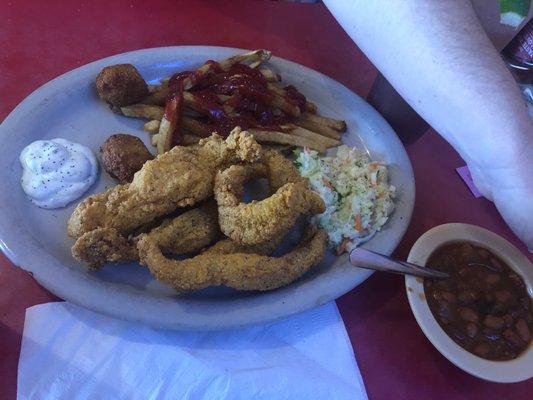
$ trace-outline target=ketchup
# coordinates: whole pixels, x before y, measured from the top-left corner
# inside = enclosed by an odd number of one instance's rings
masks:
[[[256,124],[254,120],[244,115],[234,115],[223,114],[217,119],[213,121],[210,125],[213,131],[215,131],[223,137],[227,137],[234,128],[238,126],[245,130],[255,126]]]
[[[248,66],[241,64],[235,64],[226,72],[215,76],[213,80],[213,89],[216,93],[228,95],[231,95],[237,91],[243,96],[259,102],[264,102],[273,96],[269,91],[267,83],[261,72],[253,69]]]
[[[173,138],[173,143],[178,143],[182,140],[179,131],[179,122],[181,118],[181,109],[183,101],[183,80],[188,79],[187,86],[195,101],[197,108],[209,120],[208,125],[211,130],[226,138],[237,125],[244,129],[254,128],[258,129],[279,130],[281,125],[291,122],[295,119],[280,110],[274,110],[267,105],[275,94],[269,90],[268,83],[261,72],[246,65],[237,63],[233,65],[227,70],[223,71],[219,63],[209,60],[197,71],[186,71],[173,75],[169,83],[170,93],[169,99],[179,99],[178,120]],[[285,100],[299,107],[301,111],[305,111],[306,98],[292,86],[286,86],[285,91]],[[219,95],[230,96],[225,102],[220,99]]]
[[[165,105],[164,118],[168,120],[171,124],[174,123],[174,130],[172,133],[172,145],[175,146],[181,144],[182,139],[181,130],[181,124],[183,104],[183,80],[195,73],[191,71],[185,71],[173,75],[169,81],[169,94]]]
[[[288,101],[296,105],[297,105],[301,112],[304,112],[307,101],[305,96],[298,91],[294,86],[290,85],[289,85],[284,88],[284,89],[286,93],[285,98]]]
[[[221,105],[217,95],[212,91],[208,89],[200,89],[202,90],[191,91],[191,93],[195,98],[196,103],[200,108],[205,115],[214,119],[220,118],[222,114],[224,114],[223,106]]]

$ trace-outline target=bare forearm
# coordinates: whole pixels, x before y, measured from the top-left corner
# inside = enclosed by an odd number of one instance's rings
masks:
[[[441,134],[475,167],[483,169],[489,164],[515,162],[531,153],[533,144],[531,134],[533,128],[517,85],[483,31],[468,0],[374,0],[325,0],[328,7],[359,46],[402,96]]]

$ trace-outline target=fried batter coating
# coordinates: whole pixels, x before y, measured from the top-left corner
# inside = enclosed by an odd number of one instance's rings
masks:
[[[187,211],[175,218],[166,220],[159,226],[151,230],[147,235],[150,239],[155,240],[158,245],[164,252],[174,254],[182,254],[189,253],[201,250],[210,244],[221,235],[217,219],[218,215],[216,205],[212,200],[201,207]]]
[[[284,183],[274,194],[263,200],[246,204],[242,202],[243,186],[245,181],[255,174],[255,168],[248,165],[233,165],[225,170],[218,173],[215,179],[215,195],[219,208],[219,222],[222,232],[237,243],[248,245],[263,243],[279,236],[283,236],[295,223],[301,214],[317,214],[325,211],[325,205],[321,197],[310,189],[307,181],[300,178],[297,182]],[[277,185],[282,184],[284,178],[271,176]]]
[[[273,193],[287,183],[295,183],[308,180],[303,178],[292,162],[277,151],[271,150],[264,150],[262,153],[262,162],[265,166],[266,175],[271,193]]]
[[[136,247],[126,238],[122,236],[113,228],[101,227],[87,232],[77,239],[71,250],[73,257],[80,261],[88,263],[89,269],[95,270],[107,262],[114,263],[118,263],[132,261],[138,259],[138,255]]]
[[[140,170],[146,161],[154,158],[141,140],[135,136],[127,134],[113,134],[102,145],[100,149],[102,164],[104,168],[110,175],[121,183],[131,182],[135,173]]]
[[[68,234],[75,238],[99,227],[115,228],[119,234],[125,235],[161,216],[169,213],[180,207],[189,206],[206,199],[212,195],[214,177],[218,169],[239,161],[256,162],[260,156],[260,145],[248,134],[236,128],[226,140],[215,134],[209,138],[202,140],[198,146],[190,147],[178,146],[152,160],[146,162],[141,170],[136,173],[131,184],[118,185],[104,192],[90,196],[78,204],[68,222]]]
[[[228,238],[222,239],[209,248],[205,250],[203,254],[221,254],[240,253],[264,255],[270,255],[280,244],[284,236],[280,234],[280,236],[264,243],[249,245],[243,245],[235,242]]]
[[[201,250],[220,236],[220,231],[218,225],[216,204],[212,201],[202,206],[185,212],[175,218],[164,220],[161,225],[151,230],[147,235],[150,240],[154,240],[164,252],[174,254],[184,254]],[[79,237],[72,248],[72,254],[75,259],[89,264],[89,269],[96,269],[106,263],[118,263],[139,260],[135,239],[129,240],[122,236],[113,228],[95,228]]]
[[[96,79],[96,88],[99,96],[108,103],[114,106],[125,106],[138,102],[148,95],[148,86],[136,68],[130,64],[119,64],[103,68]]]
[[[139,252],[141,265],[146,265],[157,279],[173,286],[176,290],[183,292],[197,290],[212,286],[224,285],[240,290],[272,290],[288,284],[294,281],[323,259],[326,248],[327,232],[309,228],[302,238],[301,242],[292,251],[281,257],[271,257],[254,254],[239,253],[225,254],[207,252],[190,259],[181,261],[168,259],[163,254],[155,241],[150,239],[147,235],[141,235],[137,245]]]

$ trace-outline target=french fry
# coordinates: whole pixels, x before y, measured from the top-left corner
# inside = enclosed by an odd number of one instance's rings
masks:
[[[250,64],[249,65],[250,68],[254,69],[258,67],[260,64],[261,66],[262,61],[255,61]]]
[[[158,154],[162,154],[171,149],[171,145],[172,139],[172,133],[175,127],[176,126],[164,117],[161,122],[157,136],[158,136],[156,144],[157,148]]]
[[[201,138],[198,136],[191,134],[184,130],[182,130],[182,141],[181,145],[185,146],[189,146],[195,144],[199,142]],[[151,136],[151,145],[157,147],[157,143],[160,136],[157,133]]]
[[[296,101],[292,101],[288,91],[275,82],[281,81],[281,76],[263,63],[271,57],[271,51],[260,49],[230,57],[219,62],[207,61],[195,71],[182,80],[183,94],[179,96],[177,112],[172,112],[172,103],[177,97],[170,93],[169,85],[170,77],[162,78],[158,84],[149,85],[149,94],[141,103],[119,108],[124,116],[150,119],[143,126],[144,130],[152,134],[150,142],[158,148],[158,154],[167,151],[177,143],[173,138],[175,127],[180,126],[179,134],[183,135],[181,143],[187,145],[196,143],[200,138],[210,136],[212,129],[212,118],[217,119],[219,110],[222,116],[250,118],[248,125],[255,128],[249,130],[259,142],[286,148],[292,146],[305,147],[324,152],[328,148],[340,145],[341,132],[346,130],[346,122],[317,115],[317,105],[306,100],[305,109],[301,110]],[[233,96],[216,94],[216,87],[208,86],[226,78],[223,74],[207,81],[202,78],[230,70],[235,63],[245,63],[259,71],[267,82],[269,94],[263,102],[258,101],[259,105],[275,115],[285,115],[292,117],[289,122],[273,131],[268,131],[261,128],[261,119],[240,108],[248,105],[233,106]],[[188,90],[198,85],[202,90],[210,90],[215,96],[211,98]],[[241,92],[234,96],[244,96]]]
[[[191,117],[183,116],[182,121],[182,127],[188,130],[192,133],[200,137],[207,137],[211,135],[211,130],[208,125],[201,122]]]
[[[129,106],[121,107],[120,109],[123,115],[128,117],[145,118],[152,120],[156,119],[161,120],[163,116],[164,112],[164,108],[159,106],[150,105],[144,104],[135,104]]]
[[[183,98],[184,104],[185,106],[190,108],[201,113],[205,113],[205,112],[201,104],[192,93],[185,91],[183,93]]]
[[[192,109],[188,107],[184,107],[183,110],[183,115],[185,115],[194,118],[198,118],[202,116],[202,114],[197,111]]]
[[[327,137],[337,140],[341,140],[341,134],[337,131],[330,127],[325,125],[319,124],[308,119],[300,118],[295,124],[302,127],[320,134]]]
[[[200,137],[196,135],[185,132],[182,132],[182,140],[181,145],[184,146],[188,146],[196,144],[201,140],[201,137]]]
[[[159,126],[157,145],[158,154],[161,154],[167,151],[172,147],[172,143],[174,132],[178,123],[178,119],[181,117],[180,112],[182,99],[174,96],[168,100]]]
[[[289,124],[281,126],[281,129],[285,132],[298,136],[306,138],[312,141],[322,147],[329,148],[339,146],[341,143],[341,141],[330,138],[296,125]]]
[[[327,126],[340,132],[346,131],[346,122],[341,120],[337,120],[310,113],[304,113],[301,119],[311,121],[315,123]]]
[[[260,68],[259,70],[267,82],[278,82],[281,80],[281,76],[272,70],[268,68]]]
[[[321,153],[323,153],[326,151],[326,147],[314,142],[307,138],[282,132],[274,131],[268,131],[253,129],[248,129],[248,131],[254,138],[256,140],[261,143],[273,143],[277,144],[290,145],[300,147],[307,147],[311,149],[316,150]]]
[[[290,115],[296,117],[300,117],[300,110],[297,106],[292,103],[288,101],[283,97],[275,93],[271,98],[267,100],[267,104],[273,107],[278,108]]]
[[[155,119],[148,122],[147,122],[143,125],[143,129],[148,132],[153,134],[158,132],[159,131],[160,121]]]
[[[230,69],[233,64],[249,61],[252,63],[260,62],[261,63],[270,59],[271,55],[271,51],[264,49],[259,49],[253,51],[233,56],[226,59],[220,62],[220,67],[224,72]]]
[[[316,114],[317,112],[318,107],[314,103],[307,101],[305,105],[306,111],[309,113]]]
[[[268,89],[273,92],[282,97],[286,96],[286,91],[282,88],[271,83],[268,83]],[[313,103],[306,101],[305,107],[307,112],[314,113],[316,113],[317,109],[317,106]]]
[[[193,93],[185,91],[184,93],[183,91],[183,96],[184,106],[189,108],[203,115],[209,115],[209,110],[207,110],[205,106]],[[229,98],[229,96],[219,95],[217,96],[220,98]],[[222,104],[222,99],[221,102]]]
[[[164,86],[160,85],[158,88],[153,91],[146,97],[142,100],[142,104],[164,106],[169,93],[169,91],[168,86]]]
[[[295,146],[291,145],[275,144],[262,144],[262,148],[268,150],[272,150],[284,153],[288,153],[295,149]]]
[[[285,96],[286,94],[284,89],[278,86],[271,83],[268,83],[267,86],[269,90],[281,96]]]
[[[264,49],[261,49],[237,55],[228,58],[217,64],[212,62],[207,62],[199,68],[190,76],[184,79],[183,80],[183,86],[184,90],[188,90],[192,88],[201,80],[217,71],[219,67],[223,71],[228,71],[234,64],[247,61],[254,63],[257,62],[263,62],[267,60],[271,57],[271,52]]]

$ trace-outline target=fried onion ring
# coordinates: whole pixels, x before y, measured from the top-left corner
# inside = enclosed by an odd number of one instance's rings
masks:
[[[323,259],[326,248],[327,232],[314,228],[308,228],[300,242],[292,251],[281,257],[269,257],[256,254],[238,253],[222,254],[215,252],[206,252],[192,258],[181,261],[168,259],[163,254],[156,241],[147,236],[142,234],[137,244],[141,264],[147,266],[151,272],[159,281],[169,284],[179,291],[184,292],[202,289],[211,286],[225,285],[239,290],[272,290],[291,283],[298,278]]]

